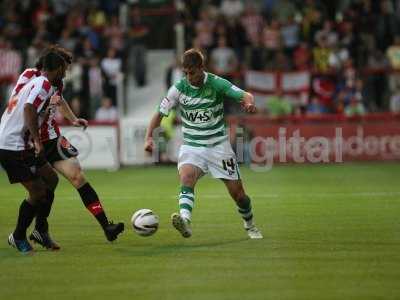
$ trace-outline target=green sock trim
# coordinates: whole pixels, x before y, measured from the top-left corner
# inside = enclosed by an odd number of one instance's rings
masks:
[[[180,188],[181,193],[190,193],[194,194],[194,189],[191,187],[185,186],[181,186],[181,190]]]
[[[191,212],[192,212],[192,207],[189,205],[185,203],[179,205],[180,209],[185,209]]]

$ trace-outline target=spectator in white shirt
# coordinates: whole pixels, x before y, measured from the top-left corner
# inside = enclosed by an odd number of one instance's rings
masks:
[[[233,19],[238,18],[243,11],[244,10],[244,6],[241,0],[223,0],[220,7],[221,13],[228,19]]]
[[[233,49],[227,46],[227,42],[226,37],[222,36],[218,40],[218,45],[211,53],[211,68],[215,74],[224,78],[230,80],[232,73],[237,69],[238,61],[236,55]]]
[[[117,57],[116,49],[112,48],[108,48],[107,56],[101,60],[101,68],[104,73],[105,77],[105,95],[111,98],[114,104],[116,103],[116,88],[118,79],[121,73],[122,63],[121,58]]]
[[[117,121],[118,117],[118,113],[116,107],[112,105],[112,102],[110,98],[106,97],[103,97],[101,107],[97,110],[95,118],[96,121],[105,122],[113,122]]]

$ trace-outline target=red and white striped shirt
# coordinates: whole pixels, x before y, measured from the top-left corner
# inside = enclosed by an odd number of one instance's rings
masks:
[[[46,109],[49,104],[50,97],[57,91],[51,85],[47,78],[43,76],[39,76],[29,81],[21,88],[17,94],[13,94],[9,101],[8,106],[1,119],[0,128],[0,149],[19,151],[31,148],[32,146],[28,144],[30,138],[28,129],[24,123],[24,107],[26,103],[32,104],[35,108],[39,116],[39,127],[43,122],[46,113]]]
[[[47,116],[43,122],[42,126],[40,128],[40,138],[42,142],[58,138],[61,135],[60,130],[55,118],[56,114],[56,107],[53,105],[49,105],[48,108],[49,112]],[[19,77],[16,85],[12,92],[12,96],[17,95],[22,88],[30,81],[40,76],[41,76],[41,71],[34,68],[30,68],[25,70]],[[62,95],[63,86],[61,82],[60,86],[56,86],[56,92],[59,96],[63,96]]]

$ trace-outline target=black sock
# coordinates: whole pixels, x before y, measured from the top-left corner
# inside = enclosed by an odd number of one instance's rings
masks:
[[[13,234],[15,239],[17,240],[21,240],[26,238],[26,231],[32,222],[36,214],[36,206],[34,206],[25,200],[23,200],[21,204],[19,209],[19,213],[17,221],[17,225],[15,230]]]
[[[245,196],[237,202],[238,210],[238,211],[241,215],[244,221],[248,222],[252,220],[253,218],[251,203],[251,201],[250,199],[247,195]]]
[[[108,220],[103,209],[100,201],[97,194],[94,189],[93,189],[89,183],[85,183],[82,187],[78,189],[78,191],[85,206],[97,220],[99,223],[103,228],[104,229],[108,224]]]
[[[38,205],[37,209],[36,222],[35,229],[39,231],[40,232],[47,232],[48,230],[48,223],[47,218],[49,217],[52,206],[54,199],[54,191],[48,190],[47,191],[46,202]]]

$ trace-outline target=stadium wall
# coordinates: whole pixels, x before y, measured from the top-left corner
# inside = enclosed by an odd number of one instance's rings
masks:
[[[299,163],[308,162],[315,163],[321,163],[355,161],[375,161],[400,160],[400,116],[388,113],[382,114],[372,114],[361,117],[346,118],[342,115],[333,115],[313,117],[293,117],[277,119],[272,119],[262,116],[254,117],[230,117],[229,121],[231,133],[240,133],[242,143],[252,150],[251,161],[258,163],[262,163],[269,159],[276,163],[294,162]],[[236,138],[233,143],[238,143]]]
[[[267,159],[272,159],[274,163],[329,163],[353,161],[385,161],[400,160],[400,115],[385,113],[380,114],[371,114],[361,117],[347,118],[341,115],[334,115],[307,117],[290,117],[274,119],[259,115],[255,116],[236,116],[227,118],[233,146],[237,152],[239,162],[246,162],[265,163]],[[86,131],[76,127],[62,126],[62,132],[79,151],[79,158],[83,167],[87,169],[96,168],[113,170],[122,166],[151,164],[157,161],[158,153],[151,157],[143,151],[143,143],[147,125],[147,121],[130,118],[124,118],[118,123],[91,123]],[[182,140],[177,127],[177,137],[171,141],[167,150],[171,161],[176,161],[177,151]]]

